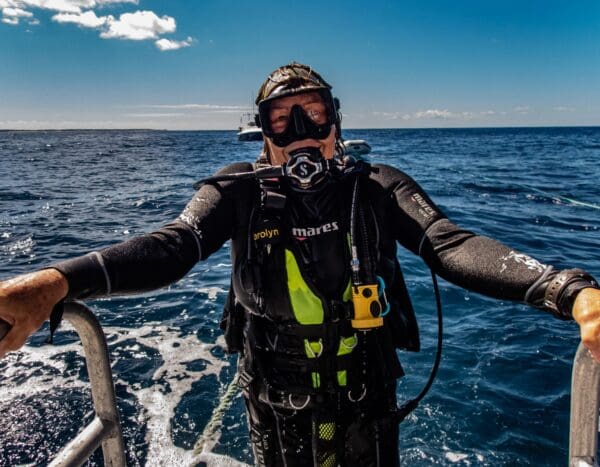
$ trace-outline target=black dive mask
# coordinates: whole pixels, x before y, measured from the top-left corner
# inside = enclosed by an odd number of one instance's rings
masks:
[[[337,109],[338,105],[328,89],[310,89],[305,92],[314,92],[318,94],[324,105],[324,111],[325,115],[322,116],[323,123],[318,123],[310,116],[301,105],[297,104],[292,107],[288,116],[287,124],[283,130],[278,132],[274,129],[270,119],[271,105],[278,99],[286,96],[279,96],[262,101],[259,105],[259,113],[256,119],[258,125],[260,126],[264,136],[271,138],[274,144],[279,147],[283,147],[287,146],[293,142],[308,139],[322,140],[328,137],[330,133],[332,125],[336,124],[337,120]]]

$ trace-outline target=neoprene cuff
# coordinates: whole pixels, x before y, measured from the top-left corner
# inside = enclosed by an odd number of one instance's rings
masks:
[[[110,284],[108,276],[103,264],[101,255],[95,251],[86,255],[56,263],[48,266],[59,271],[66,277],[69,287],[66,298],[71,299],[83,299],[95,295],[102,295],[110,293]]]
[[[552,267],[548,267],[544,272],[534,283],[527,292],[525,298],[525,302],[530,305],[550,312],[556,317],[563,320],[572,320],[572,308],[576,297],[580,290],[587,288],[599,288],[598,283],[593,277],[583,270],[575,269],[556,271]]]

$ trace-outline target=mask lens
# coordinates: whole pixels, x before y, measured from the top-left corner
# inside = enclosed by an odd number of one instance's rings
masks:
[[[291,122],[306,118],[314,125],[319,126],[331,126],[335,121],[335,110],[331,93],[326,89],[320,90],[313,90],[300,94],[278,98],[261,102],[259,106],[260,123],[264,134],[269,137],[280,135],[286,132]]]

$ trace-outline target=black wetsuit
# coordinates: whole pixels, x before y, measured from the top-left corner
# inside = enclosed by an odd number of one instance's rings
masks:
[[[491,239],[462,229],[452,223],[409,176],[389,166],[378,165],[369,177],[364,196],[370,197],[380,234],[391,241],[378,244],[391,245],[394,250],[382,253],[395,256],[395,241],[419,256],[441,277],[464,288],[493,297],[521,301],[543,308],[546,288],[558,272],[533,259]],[[247,237],[252,210],[260,196],[260,188],[254,179],[203,185],[176,220],[157,231],[82,257],[60,263],[54,266],[68,277],[69,297],[78,298],[100,295],[139,292],[157,288],[181,279],[199,260],[205,259],[231,239],[235,275],[238,262],[236,255]],[[286,221],[291,241],[305,260],[305,272],[325,296],[336,296],[348,281],[348,258],[343,226],[347,224],[349,196],[343,184],[333,183],[320,193],[302,196],[289,191]],[[346,400],[323,398],[321,408],[326,412],[323,419],[334,416],[345,436],[337,437],[338,448],[347,456],[334,461],[343,465],[398,465],[397,426],[389,414],[395,403],[395,386],[388,380],[378,393],[368,396],[359,410]],[[255,444],[255,453],[265,465],[313,465],[313,456],[320,454],[308,432],[314,429],[315,409],[308,415],[301,411],[278,410],[258,398],[258,389],[251,386],[246,392],[252,440]],[[553,313],[568,320],[574,293],[584,285],[575,282],[559,299],[559,310]],[[228,166],[218,173],[231,173],[251,170],[251,164],[239,163]],[[239,285],[235,293],[248,311],[253,311],[253,303]],[[327,459],[320,459],[318,465],[327,465]]]

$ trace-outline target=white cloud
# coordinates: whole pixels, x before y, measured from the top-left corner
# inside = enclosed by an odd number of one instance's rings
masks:
[[[220,105],[214,104],[153,104],[149,105],[144,105],[140,107],[144,107],[161,109],[204,110],[227,111],[231,110],[238,111],[250,110],[250,107],[246,106]]]
[[[143,40],[154,40],[157,48],[162,51],[176,50],[182,48],[191,46],[194,41],[192,37],[180,41],[161,37],[162,35],[176,32],[176,22],[174,18],[166,15],[160,17],[152,11],[138,11],[121,14],[117,20],[113,15],[99,16],[92,8],[102,8],[117,4],[138,4],[140,0],[0,0],[1,22],[12,25],[18,25],[21,19],[28,19],[28,24],[33,25],[40,24],[29,9],[40,9],[53,10],[58,12],[52,16],[52,20],[61,24],[69,23],[88,28],[100,30],[100,37],[104,39]]]
[[[563,106],[555,106],[557,107],[553,107],[552,110],[560,112],[571,112],[577,110],[573,107]]]
[[[61,12],[80,13],[82,8],[87,9],[95,7],[95,0],[16,0],[21,4],[29,8],[37,8],[53,10]]]
[[[433,109],[428,109],[430,110],[419,111],[414,114],[412,118],[419,119],[428,119],[426,118],[440,119],[472,120],[478,117],[483,117],[495,115],[496,112],[492,110],[480,111],[476,112],[472,111],[454,112],[444,109],[445,110]]]
[[[193,39],[190,37],[182,41],[177,41],[164,38],[157,40],[155,44],[159,50],[164,51],[176,50],[184,47],[188,47],[192,45]]]
[[[375,111],[377,112],[373,112],[373,115],[379,116],[384,118],[388,120],[408,120],[412,117],[410,115],[401,113],[402,112],[379,112]]]
[[[442,119],[447,120],[451,119],[456,120],[472,120],[481,117],[495,116],[496,112],[492,110],[480,111],[473,111],[453,112],[446,109],[430,109],[414,112],[413,114],[409,114],[400,112],[382,112],[380,111],[372,112],[373,116],[382,117],[387,120],[401,120],[405,121],[421,119]]]
[[[18,7],[14,6],[4,6],[2,10],[3,17],[2,22],[12,25],[18,25],[21,18],[32,18],[33,14]],[[6,5],[9,5],[9,3],[5,2]]]
[[[60,13],[53,16],[52,20],[59,23],[70,23],[77,24],[83,27],[94,28],[99,28],[108,22],[112,16],[104,16],[98,17],[94,11],[87,11],[82,13]]]
[[[514,112],[516,112],[522,114],[528,114],[531,109],[531,107],[527,105],[520,105],[522,106],[517,106],[513,108]]]
[[[29,18],[33,16],[33,14],[20,8],[6,7],[7,8],[3,8],[2,12],[5,17],[13,17],[18,18],[20,17],[25,18]]]
[[[21,18],[33,18],[33,13],[27,10],[34,8],[55,10],[61,12],[80,13],[82,7],[91,8],[96,4],[96,0],[0,0],[0,10],[3,16],[2,21],[8,24],[17,25]],[[34,18],[29,21],[29,25],[36,25],[40,22]]]
[[[159,34],[171,33],[176,30],[176,23],[174,18],[168,16],[158,17],[153,11],[137,11],[133,13],[125,13],[120,15],[119,20],[111,19],[108,23],[108,30],[102,32],[100,36],[106,39],[110,38],[136,40],[156,39]]]
[[[212,111],[212,113],[217,114],[239,114],[240,111],[239,110],[231,109],[222,109],[220,110],[216,110]],[[248,108],[244,109],[245,110],[250,110],[249,106]]]
[[[110,4],[127,3],[137,4],[139,0],[0,0],[0,8],[3,8],[6,4],[23,8],[36,8],[54,10],[59,12],[74,13],[79,13],[83,10],[88,10],[97,6],[101,6]]]
[[[414,118],[420,119],[421,118],[427,118],[446,119],[451,118],[455,115],[447,110],[431,109],[429,110],[419,111],[414,114]]]
[[[185,116],[185,114],[183,113],[130,113],[124,115],[125,117],[140,118],[168,118]]]
[[[98,6],[109,5],[113,4],[124,3],[139,4],[139,0],[96,0],[96,2]]]

